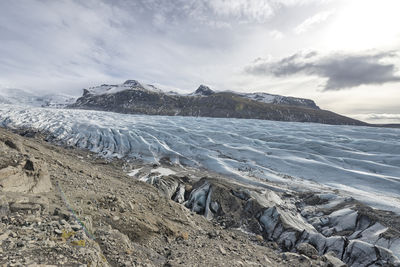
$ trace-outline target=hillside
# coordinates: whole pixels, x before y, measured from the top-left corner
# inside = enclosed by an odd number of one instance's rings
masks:
[[[297,192],[283,185],[264,182],[262,187],[234,182],[226,177],[208,171],[174,165],[166,158],[158,164],[146,164],[142,162],[118,160],[106,160],[86,151],[54,146],[44,141],[45,135],[31,130],[16,130],[21,136],[0,129],[0,264],[8,266],[34,266],[38,264],[76,266],[82,264],[93,266],[306,266],[346,266],[343,262],[355,266],[400,266],[400,262],[395,255],[399,255],[400,217],[392,212],[375,210],[351,198],[332,193],[301,190]]]
[[[79,266],[83,264],[90,266],[285,266],[328,266],[328,262],[341,262],[331,255],[311,258],[295,253],[280,254],[275,243],[266,241],[262,236],[249,235],[221,222],[207,220],[204,216],[170,199],[163,190],[137,180],[127,174],[124,170],[141,168],[141,174],[156,177],[160,166],[129,164],[119,160],[109,162],[84,151],[53,146],[43,141],[41,134],[30,132],[31,138],[21,137],[0,128],[0,264],[6,266]],[[190,173],[191,179],[209,174],[199,171]],[[175,167],[175,171],[181,171],[181,177],[188,175]],[[191,185],[187,184],[187,191]]]

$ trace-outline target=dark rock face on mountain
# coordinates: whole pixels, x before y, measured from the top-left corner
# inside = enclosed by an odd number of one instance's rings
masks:
[[[208,96],[214,94],[215,92],[209,88],[210,87],[204,85],[200,85],[198,89],[195,91],[193,95],[202,96],[200,95],[204,96]]]
[[[311,122],[328,124],[351,125],[367,125],[367,124],[329,111],[298,105],[291,105],[286,102],[282,102],[278,104],[254,100],[237,93],[227,92],[214,92],[206,86],[201,86],[196,91],[202,95],[187,95],[171,94],[165,93],[151,85],[143,85],[135,81],[127,81],[123,85],[113,86],[104,85],[87,90],[85,89],[82,97],[78,98],[75,104],[68,106],[72,108],[111,111],[120,113],[177,116],[190,116],[256,119],[301,122]]]

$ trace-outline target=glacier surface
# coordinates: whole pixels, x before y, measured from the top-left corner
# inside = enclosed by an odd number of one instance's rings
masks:
[[[203,168],[249,182],[268,180],[294,186],[302,186],[306,188],[333,188],[350,195],[365,203],[378,208],[400,212],[400,129],[378,128],[354,126],[337,126],[307,123],[285,122],[239,119],[153,116],[120,114],[107,112],[26,107],[14,105],[0,105],[0,126],[11,128],[30,128],[46,132],[53,141],[90,150],[106,157],[122,157],[138,159],[148,162],[157,162],[166,157],[176,164]]]

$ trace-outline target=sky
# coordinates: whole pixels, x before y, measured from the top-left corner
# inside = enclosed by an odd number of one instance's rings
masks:
[[[216,90],[232,90],[242,92],[264,92],[312,99],[322,108],[370,122],[400,123],[400,15],[400,1],[394,0],[123,0],[1,0],[0,5],[0,88],[19,88],[39,94],[50,93],[63,93],[80,96],[83,88],[104,84],[118,84],[130,79],[153,84],[165,90],[174,90],[180,92],[192,92],[202,83]]]

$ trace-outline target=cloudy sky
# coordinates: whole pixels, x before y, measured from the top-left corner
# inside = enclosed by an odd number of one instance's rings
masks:
[[[157,85],[164,89],[185,92],[192,92],[201,84],[206,84],[216,90],[233,90],[245,92],[266,92],[314,99],[321,108],[373,122],[400,122],[400,15],[400,1],[395,0],[81,0],[1,0],[0,5],[0,88],[19,88],[40,93],[49,92],[79,95],[83,88],[106,83],[121,83],[129,78]]]

